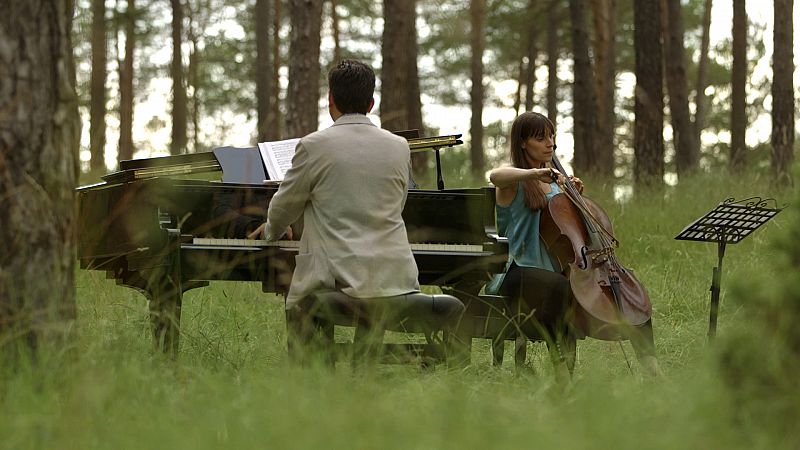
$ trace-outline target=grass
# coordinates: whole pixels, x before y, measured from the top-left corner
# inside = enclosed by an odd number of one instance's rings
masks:
[[[340,366],[336,372],[296,368],[287,363],[282,299],[262,293],[256,283],[218,283],[188,292],[184,299],[180,358],[172,362],[151,351],[144,296],[106,280],[103,273],[79,271],[77,278],[78,317],[73,352],[45,352],[40,363],[15,369],[4,366],[0,383],[0,448],[106,449],[111,448],[531,448],[583,449],[588,448],[794,448],[800,443],[799,436],[780,435],[751,415],[741,414],[735,397],[721,380],[718,354],[731,336],[738,336],[749,327],[745,301],[730,302],[731,286],[755,273],[766,273],[776,250],[769,245],[770,236],[786,225],[781,216],[726,252],[718,338],[712,346],[706,340],[711,269],[716,263],[716,246],[672,239],[683,227],[725,198],[770,192],[756,180],[746,189],[719,179],[706,178],[688,181],[659,200],[649,197],[614,205],[610,188],[586,192],[606,207],[622,245],[618,253],[623,264],[634,269],[652,297],[657,349],[667,378],[655,381],[642,375],[628,342],[622,346],[632,364],[629,370],[619,343],[588,340],[579,342],[577,372],[568,387],[555,383],[549,361],[541,345],[531,346],[529,370],[515,373],[509,350],[503,368],[491,368],[488,342],[475,340],[472,365],[464,369],[425,371],[403,365],[354,370]]]

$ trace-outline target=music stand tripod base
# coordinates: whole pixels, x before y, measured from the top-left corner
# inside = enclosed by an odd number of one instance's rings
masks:
[[[708,242],[716,242],[718,247],[718,266],[713,268],[712,279],[708,337],[710,341],[715,338],[721,286],[722,262],[727,244],[736,244],[742,240],[781,211],[774,199],[762,199],[758,196],[738,201],[732,198],[728,198],[713,209],[684,228],[674,239],[681,240]],[[770,208],[766,206],[771,202],[776,207]]]

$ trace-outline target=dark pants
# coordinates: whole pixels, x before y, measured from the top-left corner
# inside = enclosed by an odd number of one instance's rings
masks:
[[[564,332],[572,306],[569,280],[561,274],[542,269],[517,266],[512,262],[498,293],[520,303],[519,313],[529,318],[520,324],[523,332],[527,334],[536,334],[546,339],[554,337],[558,333]],[[549,334],[541,336],[542,332]]]
[[[629,338],[638,358],[649,356],[656,357],[652,319],[652,318],[645,323],[634,328],[630,334]]]
[[[570,333],[574,331],[569,329],[574,303],[568,278],[561,274],[542,269],[517,266],[512,263],[500,288],[499,294],[520,302],[523,314],[530,315],[530,319],[522,326],[522,330],[527,333],[533,333],[543,330],[549,334],[541,337],[547,339],[554,339],[560,333]],[[638,357],[655,356],[655,350],[652,319],[641,325],[634,327],[627,335]]]

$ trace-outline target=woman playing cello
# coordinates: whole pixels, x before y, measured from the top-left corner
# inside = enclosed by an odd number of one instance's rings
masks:
[[[493,169],[490,174],[490,181],[496,186],[496,213],[499,233],[507,237],[509,245],[509,259],[504,273],[498,275],[485,287],[488,294],[497,293],[520,301],[530,319],[528,324],[522,324],[522,332],[533,327],[550,344],[554,364],[571,364],[569,352],[573,351],[577,330],[569,323],[575,304],[568,278],[562,274],[560,266],[550,254],[540,236],[540,224],[543,211],[552,197],[561,192],[566,179],[563,174],[550,167],[554,154],[555,127],[548,118],[539,113],[525,112],[514,120],[510,134],[510,154],[512,165]],[[651,321],[640,327],[630,337],[642,365],[652,374],[660,373],[655,353]],[[579,178],[569,177],[572,183],[581,193],[584,185]]]

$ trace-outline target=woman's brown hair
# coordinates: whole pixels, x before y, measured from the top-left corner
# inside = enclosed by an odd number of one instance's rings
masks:
[[[552,122],[545,116],[539,113],[531,112],[525,112],[517,117],[512,124],[510,135],[510,152],[512,165],[518,168],[531,169],[524,147],[525,142],[532,137],[539,139],[549,136],[553,137],[555,133],[555,128]],[[532,180],[528,180],[522,183],[525,205],[532,210],[540,210],[546,207],[547,203],[546,197],[538,182]]]

